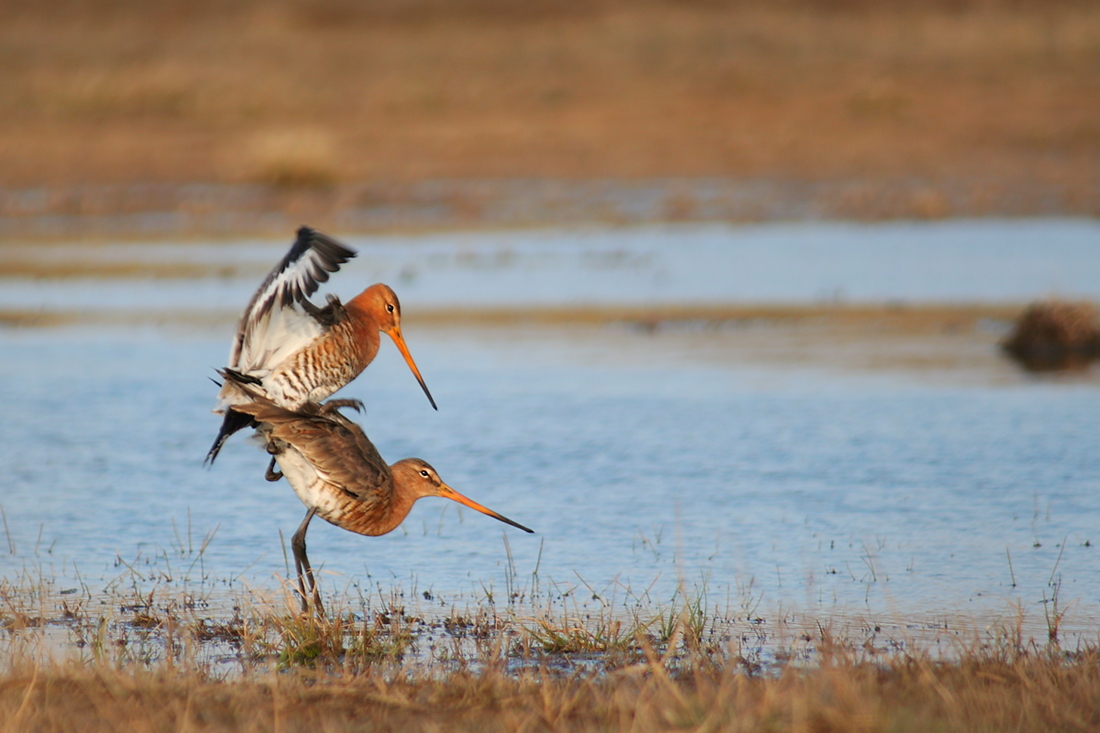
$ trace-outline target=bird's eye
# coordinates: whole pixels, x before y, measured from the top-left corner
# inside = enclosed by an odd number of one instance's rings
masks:
[[[426,470],[420,470],[420,475],[425,478],[430,478],[430,473]]]
[[[386,304],[386,308],[388,312],[393,313],[395,310],[395,306],[392,304]]]

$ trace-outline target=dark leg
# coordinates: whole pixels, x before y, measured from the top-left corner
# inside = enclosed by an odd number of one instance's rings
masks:
[[[292,537],[292,549],[294,554],[298,585],[302,606],[303,614],[308,612],[311,598],[319,616],[323,618],[325,614],[312,569],[309,563],[306,551],[305,535],[310,521],[316,512],[316,508],[310,508],[302,523]]]
[[[269,465],[265,473],[265,479],[271,482],[275,482],[279,480],[283,477],[283,474],[275,469],[276,465],[276,461],[275,457],[272,457]]]
[[[320,414],[326,415],[336,411],[342,408],[348,408],[356,410],[358,412],[362,412],[364,408],[362,401],[355,399],[333,399],[326,402],[320,406]]]
[[[280,441],[275,440],[271,435],[268,435],[268,442],[266,446],[266,450],[272,457],[268,467],[265,473],[265,479],[271,482],[279,481],[283,476],[281,472],[276,470],[276,457],[284,452],[284,448],[285,444]]]

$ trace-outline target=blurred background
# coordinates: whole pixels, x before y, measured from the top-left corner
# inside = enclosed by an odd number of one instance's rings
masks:
[[[403,301],[406,339],[441,409],[433,412],[392,345],[341,395],[366,401],[362,424],[388,461],[418,454],[459,490],[540,533],[524,538],[443,501],[422,501],[398,532],[366,539],[314,522],[309,549],[327,594],[430,590],[442,609],[487,598],[530,599],[537,591],[599,605],[665,601],[692,587],[743,620],[794,608],[810,614],[902,614],[944,629],[947,614],[987,625],[1019,611],[1036,634],[1048,634],[1047,611],[1093,639],[1099,626],[1100,456],[1100,6],[1081,0],[164,0],[5,0],[0,3],[0,443],[0,580],[30,572],[90,598],[136,580],[174,589],[183,566],[215,607],[228,589],[278,587],[288,572],[281,546],[303,513],[288,487],[263,481],[267,455],[235,438],[209,472],[200,465],[217,427],[213,370],[224,365],[236,317],[303,223],[332,233],[360,251],[323,289],[348,299],[376,280],[391,283]]]
[[[583,219],[613,221],[827,217],[848,219],[1098,213],[1100,10],[1088,0],[591,0],[280,0],[268,2],[245,0],[5,0],[0,12],[0,235],[196,231],[279,234],[306,219],[318,227],[368,231],[403,225],[538,224]]]

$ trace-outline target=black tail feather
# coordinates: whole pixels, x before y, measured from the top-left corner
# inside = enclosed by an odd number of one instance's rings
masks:
[[[227,408],[217,436],[204,461],[204,465],[212,465],[224,444],[232,434],[247,427],[255,427],[256,424],[252,416]]]
[[[228,379],[231,379],[239,384],[243,384],[262,385],[262,380],[254,376],[245,374],[239,371],[226,367],[218,372]]]

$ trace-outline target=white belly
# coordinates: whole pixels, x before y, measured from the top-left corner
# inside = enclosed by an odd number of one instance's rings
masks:
[[[309,508],[316,508],[319,516],[331,522],[336,522],[343,513],[342,504],[333,487],[326,479],[297,449],[288,445],[276,458],[280,470],[299,498]]]

